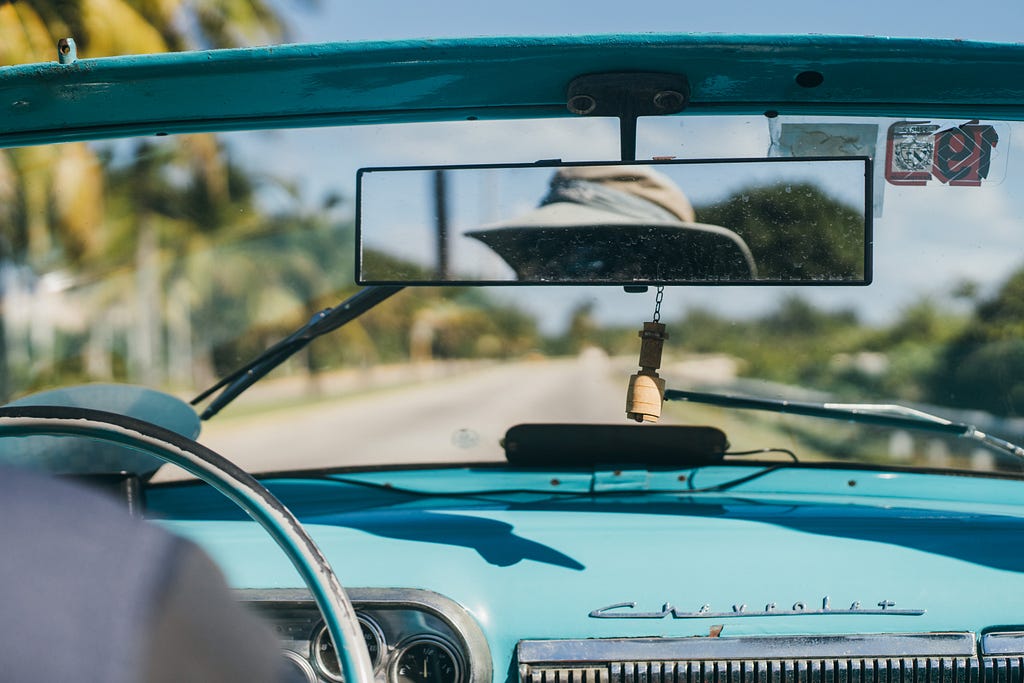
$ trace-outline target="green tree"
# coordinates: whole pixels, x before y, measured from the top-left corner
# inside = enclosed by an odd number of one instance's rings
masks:
[[[573,355],[578,353],[587,346],[599,345],[597,337],[600,328],[594,317],[594,301],[585,301],[575,305],[570,314],[568,324],[565,332],[558,336],[550,338],[546,341],[546,350],[553,355]]]
[[[1024,415],[1024,267],[1013,274],[993,297],[979,303],[971,319],[962,332],[951,341],[929,379],[930,397],[933,401],[962,407],[977,408],[1001,415]]]
[[[790,295],[780,301],[777,308],[753,318],[730,319],[705,309],[693,309],[677,324],[671,325],[670,349],[703,353],[725,353],[741,361],[742,373],[746,376],[819,389],[835,390],[841,388],[829,363],[835,355],[855,351],[863,339],[863,330],[854,312],[849,310],[825,311],[798,295]]]
[[[708,206],[696,207],[696,214],[699,221],[725,227],[737,233],[749,246],[757,264],[759,277],[770,279],[797,280],[862,277],[864,273],[864,211],[846,206],[811,183],[780,183],[770,186],[756,186],[742,189],[721,202]]]

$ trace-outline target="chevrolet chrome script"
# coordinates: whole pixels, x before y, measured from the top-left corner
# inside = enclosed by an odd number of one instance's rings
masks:
[[[864,606],[858,601],[851,603],[848,608],[833,608],[830,597],[826,596],[822,599],[820,608],[809,607],[803,602],[796,602],[789,608],[779,608],[776,603],[767,603],[763,610],[750,610],[746,604],[733,604],[731,611],[713,611],[709,604],[704,604],[697,611],[689,612],[681,611],[670,603],[665,603],[661,611],[655,612],[635,612],[637,602],[625,602],[612,604],[592,611],[589,616],[593,618],[618,619],[659,619],[669,616],[675,619],[706,618],[725,618],[830,614],[861,615],[922,616],[927,610],[921,609],[897,609],[893,601],[881,600],[874,606]]]

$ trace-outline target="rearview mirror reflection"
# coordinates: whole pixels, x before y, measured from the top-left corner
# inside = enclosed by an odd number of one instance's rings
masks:
[[[360,284],[600,284],[604,285],[717,284],[857,285],[870,283],[870,160],[862,157],[841,158],[673,161],[669,162],[512,165],[363,169],[359,171],[357,207],[358,256],[357,279]]]

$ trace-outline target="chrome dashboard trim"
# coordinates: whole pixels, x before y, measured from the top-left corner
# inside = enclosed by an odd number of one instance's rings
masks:
[[[1024,678],[1024,656],[990,656],[983,659],[982,680],[986,683],[1020,683]]]
[[[317,675],[308,661],[296,652],[289,650],[282,650],[282,656],[294,665],[302,676],[304,676],[307,683],[317,683],[318,679]]]
[[[722,618],[819,615],[832,614],[845,615],[900,616],[921,616],[926,613],[926,609],[912,608],[895,608],[895,602],[888,600],[882,600],[877,603],[877,608],[873,606],[863,607],[860,601],[851,603],[849,608],[832,607],[831,600],[827,595],[821,602],[821,608],[809,607],[805,602],[795,602],[791,608],[779,608],[777,603],[767,603],[763,610],[750,610],[746,604],[733,605],[731,611],[713,611],[709,604],[702,605],[698,610],[690,612],[683,611],[670,603],[665,603],[659,612],[644,612],[634,611],[638,603],[634,601],[615,603],[589,612],[590,618],[615,619],[661,619],[670,615],[673,619]]]
[[[321,623],[317,628],[310,644],[310,660],[320,677],[338,683],[344,683],[344,677],[329,670],[323,660],[321,645],[325,637],[329,638],[329,634],[325,624]],[[375,620],[364,614],[357,614],[357,619],[371,634],[376,642],[377,654],[376,659],[371,653],[371,662],[376,673],[384,657],[384,653],[388,644],[380,627]]]
[[[944,633],[875,634],[811,636],[760,636],[726,637],[547,640],[521,641],[518,646],[519,662],[524,664],[545,663],[577,663],[584,664],[623,661],[793,659],[822,659],[934,657],[976,657],[975,635],[968,632]]]
[[[378,668],[383,660],[384,654],[389,644],[386,639],[380,626],[376,620],[366,615],[358,615],[357,617],[360,621],[371,633],[375,640],[378,651],[376,662],[371,655],[371,660],[375,668]]]
[[[837,635],[609,639],[521,641],[517,647],[521,683],[1019,683],[1019,679],[984,678],[973,632]],[[1005,665],[997,671],[1010,671]]]
[[[369,610],[375,608],[410,608],[431,614],[445,622],[451,627],[459,642],[453,643],[462,651],[468,675],[464,683],[492,683],[493,667],[489,645],[480,627],[466,609],[453,600],[443,595],[427,590],[403,588],[346,588],[350,600],[356,609]],[[298,588],[275,588],[271,589],[238,589],[233,592],[236,599],[244,603],[291,603],[302,605],[314,603],[309,590]]]
[[[446,639],[434,636],[415,636],[400,643],[396,646],[397,655],[393,659],[388,674],[388,681],[392,683],[399,681],[398,669],[402,659],[411,648],[421,644],[433,645],[445,651],[452,660],[454,668],[454,679],[459,683],[463,682],[463,673],[466,667],[463,658],[460,654],[458,648],[453,647]]]
[[[1002,632],[990,632],[982,635],[981,642],[982,661],[984,681],[994,683],[1019,683],[1024,680],[1024,631],[1006,631]]]
[[[990,632],[982,635],[981,642],[981,651],[983,655],[1024,655],[1024,631],[1007,631],[1003,632]]]

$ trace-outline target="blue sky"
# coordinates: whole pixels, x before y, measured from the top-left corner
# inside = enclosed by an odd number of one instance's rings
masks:
[[[793,0],[782,2],[726,0],[642,0],[638,2],[602,0],[516,0],[510,3],[487,0],[323,0],[313,3],[277,0],[288,10],[296,39],[307,42],[470,36],[659,32],[813,33],[953,38],[1015,42],[1024,41],[1024,2],[1013,0],[994,2],[937,2],[878,0]]]

